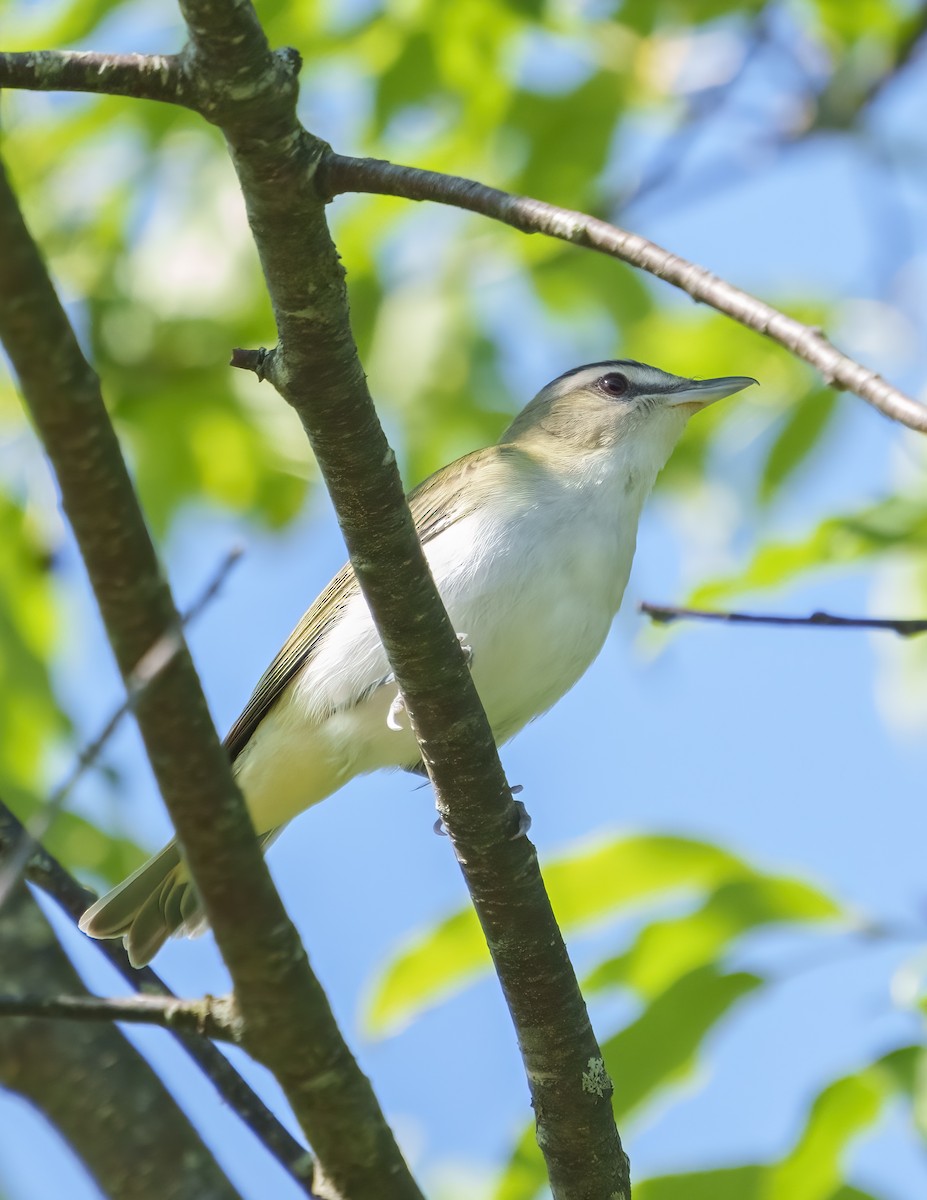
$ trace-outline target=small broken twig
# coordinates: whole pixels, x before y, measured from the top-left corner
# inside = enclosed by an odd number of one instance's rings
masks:
[[[696,619],[733,624],[758,624],[762,625],[882,630],[893,632],[902,637],[910,637],[927,632],[927,619],[910,619],[851,617],[839,616],[817,610],[808,616],[792,616],[772,614],[752,614],[743,612],[706,610],[641,602],[638,607],[640,612],[650,617],[655,623],[668,624],[680,620]]]

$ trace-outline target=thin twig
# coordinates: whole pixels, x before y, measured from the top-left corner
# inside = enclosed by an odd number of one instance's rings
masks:
[[[130,997],[105,998],[93,996],[66,995],[56,996],[0,996],[0,1018],[9,1017],[103,1021],[148,1025],[234,1043],[240,1040],[241,1031],[232,996],[218,997],[206,996],[196,1001],[160,996],[138,994]]]
[[[130,675],[124,700],[113,711],[96,737],[80,751],[70,772],[26,827],[28,836],[6,856],[0,874],[0,907],[21,877],[31,851],[31,840],[42,842],[66,804],[74,788],[82,777],[97,760],[124,717],[132,710],[147,688],[167,666],[184,645],[178,633],[200,615],[216,595],[244,551],[237,545],[228,552],[199,596],[184,614],[179,617],[176,631],[165,634],[144,654]]]
[[[903,637],[910,637],[927,632],[927,619],[911,619],[847,617],[817,611],[807,616],[791,616],[772,614],[754,614],[732,611],[716,611],[641,602],[637,609],[658,624],[666,624],[685,619],[695,619],[733,624],[756,624],[777,626],[882,630],[893,632]]]
[[[615,257],[670,283],[754,331],[770,338],[816,368],[829,386],[850,390],[887,416],[919,432],[927,432],[927,407],[883,380],[878,374],[836,349],[820,329],[803,324],[703,268],[634,233],[588,215],[528,197],[514,195],[465,178],[393,164],[383,160],[351,158],[329,152],[319,165],[320,185],[329,197],[350,191],[399,196],[413,200],[428,200],[476,212],[528,233],[541,233]]]
[[[292,1136],[216,1047],[205,1038],[178,1031],[172,1031],[176,1040],[211,1082],[222,1099],[239,1117],[307,1195],[311,1197],[312,1160],[308,1150]],[[77,882],[61,864],[39,844],[31,841],[25,876],[54,900],[75,925],[96,897],[95,893]],[[132,968],[121,942],[106,940],[91,943],[133,988],[148,995],[176,999],[170,989],[150,967]],[[0,858],[7,849],[30,841],[28,833],[12,812],[0,801]]]

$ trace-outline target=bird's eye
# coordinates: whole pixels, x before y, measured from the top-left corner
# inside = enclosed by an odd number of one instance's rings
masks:
[[[628,379],[624,374],[616,372],[611,372],[602,376],[598,381],[599,388],[607,395],[611,397],[621,397],[627,395],[630,389],[630,384]]]

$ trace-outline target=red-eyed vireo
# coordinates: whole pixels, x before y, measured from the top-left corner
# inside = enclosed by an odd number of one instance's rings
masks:
[[[469,648],[472,674],[498,744],[506,741],[566,693],[599,654],[630,574],[641,507],[691,414],[757,381],[743,376],[692,381],[628,359],[581,366],[552,381],[519,414],[496,445],[473,452],[437,472],[410,493],[411,508],[430,567],[455,629]],[[310,607],[261,680],[225,742],[256,829],[265,846],[292,817],[331,794],[356,775],[384,767],[415,769],[421,764],[416,741],[401,713],[391,669],[350,566],[344,568]],[[147,964],[170,934],[200,932],[206,921],[176,843],[172,843],[84,913],[80,929],[96,938],[123,937],[132,963]]]

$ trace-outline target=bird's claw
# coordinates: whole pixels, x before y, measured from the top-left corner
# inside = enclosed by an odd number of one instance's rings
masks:
[[[510,840],[516,840],[521,837],[527,835],[531,827],[532,821],[523,802],[519,800],[513,800],[518,816],[516,831],[511,835]],[[433,827],[434,833],[439,836],[448,836],[442,818],[438,817],[435,821]],[[524,790],[522,785],[515,785],[510,788],[513,798]]]
[[[388,711],[386,722],[389,729],[395,731],[403,731],[404,727],[400,721],[400,717],[407,712],[404,700],[401,692],[397,691]]]
[[[458,632],[457,637],[464,655],[465,660],[468,667],[472,666],[474,655],[473,647],[469,644],[468,634]]]
[[[510,840],[514,841],[527,835],[531,827],[532,820],[523,802],[519,800],[514,800],[514,804],[518,815],[518,820],[515,832],[511,835]],[[512,789],[513,795],[523,790],[520,784]]]
[[[402,732],[405,728],[400,718],[408,713],[401,693],[398,689],[387,713],[386,722],[388,728],[393,731]],[[457,637],[464,655],[468,668],[473,663],[473,651],[468,642],[468,635],[458,632]],[[391,672],[381,681],[383,686],[387,686],[396,682],[395,675]]]

